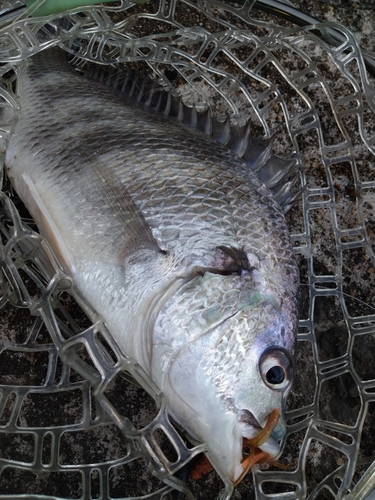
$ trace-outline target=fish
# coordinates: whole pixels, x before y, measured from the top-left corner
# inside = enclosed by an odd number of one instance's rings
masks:
[[[181,118],[181,102],[167,108],[179,109],[177,120],[122,95],[109,86],[77,73],[67,64],[64,50],[53,48],[41,52],[21,63],[17,71],[18,117],[6,151],[5,164],[8,177],[65,270],[94,309],[102,316],[109,331],[126,356],[137,361],[167,398],[169,415],[194,439],[206,443],[208,459],[223,479],[235,484],[243,478],[245,467],[244,445],[251,445],[272,463],[278,455],[285,430],[285,401],[292,385],[298,312],[299,274],[280,198],[288,205],[284,175],[278,171],[282,162],[268,152],[258,175],[249,165],[258,161],[265,152],[250,154],[257,144],[245,132],[235,144],[242,144],[242,158],[222,143],[230,143],[227,124],[222,125],[205,115],[205,135]],[[207,129],[220,128],[220,141]],[[263,174],[268,180],[269,187],[260,179]]]

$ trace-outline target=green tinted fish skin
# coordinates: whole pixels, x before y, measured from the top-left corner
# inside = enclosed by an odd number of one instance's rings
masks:
[[[60,51],[48,50],[26,62],[19,74],[20,115],[7,151],[6,162],[9,177],[58,257],[87,299],[104,318],[110,331],[126,355],[136,359],[166,395],[171,415],[195,438],[206,442],[210,459],[222,477],[235,482],[241,473],[242,439],[253,437],[265,423],[272,410],[283,407],[292,379],[296,327],[299,277],[284,215],[269,190],[240,159],[210,138],[138,107],[97,83],[85,79],[68,68]],[[273,457],[279,452],[275,438],[282,437],[285,425],[282,417],[271,439],[263,446]],[[272,366],[280,366],[284,376],[272,384],[269,380]]]

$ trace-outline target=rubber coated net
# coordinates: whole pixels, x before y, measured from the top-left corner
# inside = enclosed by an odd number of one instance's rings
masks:
[[[211,0],[161,0],[135,5],[121,1],[40,18],[31,18],[21,2],[14,0],[0,4],[1,146],[3,153],[19,106],[14,91],[18,62],[57,43],[74,54],[73,65],[124,63],[168,86],[198,108],[210,106],[217,117],[230,115],[235,123],[252,122],[254,135],[274,137],[274,152],[280,156],[298,159],[302,186],[306,186],[301,199],[287,215],[301,271],[302,297],[295,385],[288,403],[288,428],[282,456],[293,465],[290,470],[252,468],[254,472],[239,485],[234,498],[327,499],[366,499],[375,489],[375,286],[375,135],[374,131],[375,93],[372,53],[363,54],[348,29],[333,23],[297,26],[298,16],[276,17],[273,2],[227,3]],[[87,318],[96,316],[59,265],[4,176],[0,210],[0,284],[0,498],[165,498],[193,498],[230,498],[233,487],[223,484],[214,471],[196,483],[186,474],[185,465],[204,449],[204,444],[193,447],[166,414],[164,399],[140,367],[122,355],[99,317],[94,324]]]

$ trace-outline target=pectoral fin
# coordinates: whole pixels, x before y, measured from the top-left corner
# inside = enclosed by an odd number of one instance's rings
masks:
[[[99,161],[92,162],[92,168],[94,173],[98,179],[102,195],[107,201],[108,205],[112,208],[114,215],[120,223],[121,229],[121,248],[119,256],[120,260],[132,253],[145,248],[160,253],[165,253],[159,246],[152,233],[151,229],[142,213],[121,181],[115,173]]]

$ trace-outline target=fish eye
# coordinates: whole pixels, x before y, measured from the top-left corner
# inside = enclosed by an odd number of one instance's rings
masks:
[[[266,378],[268,383],[273,384],[280,384],[284,381],[285,377],[285,373],[284,369],[280,366],[274,366],[268,370],[266,374]]]
[[[290,386],[292,379],[292,363],[287,353],[282,349],[275,347],[266,350],[262,356],[259,363],[259,367],[262,378],[266,385],[272,389],[278,391],[285,391]]]

